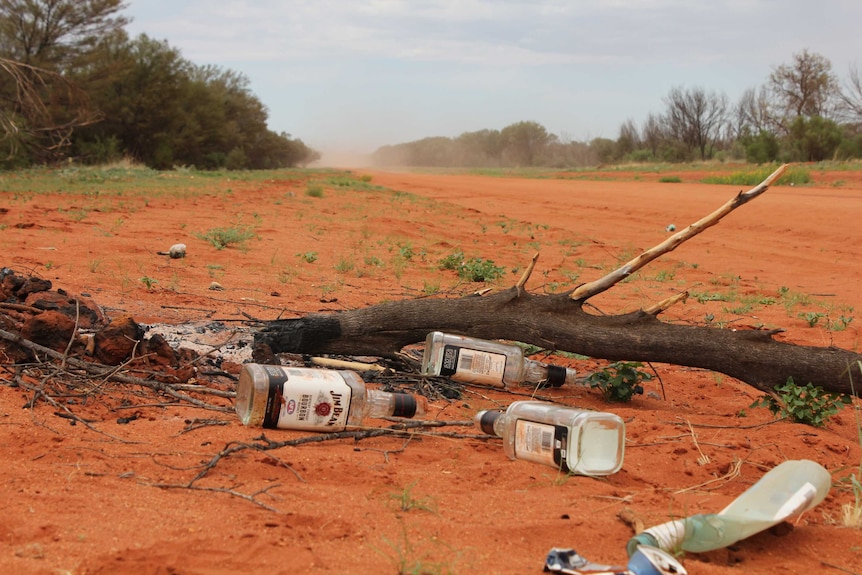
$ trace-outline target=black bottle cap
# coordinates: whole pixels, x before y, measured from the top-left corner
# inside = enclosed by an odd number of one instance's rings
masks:
[[[502,412],[493,410],[486,410],[478,413],[475,420],[477,421],[481,430],[488,435],[496,435],[494,428],[494,423],[502,414]]]
[[[553,387],[560,387],[566,382],[567,368],[551,364],[548,367],[548,372],[547,385]]]
[[[392,415],[396,417],[412,418],[415,415],[417,406],[415,398],[411,394],[403,393],[394,393],[394,410]]]

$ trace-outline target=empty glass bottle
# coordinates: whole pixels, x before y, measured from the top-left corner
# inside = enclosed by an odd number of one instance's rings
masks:
[[[509,458],[525,460],[552,466],[566,473],[594,476],[609,475],[617,472],[623,464],[625,440],[625,425],[623,420],[615,414],[591,411],[539,401],[516,401],[509,406],[505,413],[497,411],[481,411],[475,417],[476,422],[485,433],[503,438],[504,451]]]
[[[659,548],[672,553],[677,551],[702,552],[723,548],[753,535],[816,506],[825,499],[831,486],[831,476],[827,470],[817,463],[809,460],[793,460],[783,462],[768,472],[757,482],[717,514],[699,514],[666,523],[647,529],[630,540],[626,546],[629,557],[643,544]]]
[[[560,386],[566,383],[575,384],[576,370],[544,363],[526,358],[521,346],[435,331],[427,334],[421,371],[423,375],[446,376],[453,380],[469,383],[478,383],[501,387],[519,383],[545,384],[551,386]]]
[[[367,388],[364,381],[353,371],[333,370],[250,363],[243,366],[238,382],[235,409],[243,425],[300,430],[327,431],[341,431],[347,427],[360,425],[365,418],[393,416],[409,418],[424,416],[427,411],[427,398],[403,393],[391,393]]]

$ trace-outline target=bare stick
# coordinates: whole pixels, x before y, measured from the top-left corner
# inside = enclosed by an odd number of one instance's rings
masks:
[[[777,169],[761,183],[747,192],[740,192],[720,208],[687,227],[656,246],[640,254],[622,266],[599,279],[582,285],[577,288],[569,295],[572,300],[585,300],[597,294],[602,293],[642,268],[660,256],[675,249],[684,242],[716,224],[725,216],[738,207],[757,197],[767,190],[784,172],[789,165],[785,164]]]

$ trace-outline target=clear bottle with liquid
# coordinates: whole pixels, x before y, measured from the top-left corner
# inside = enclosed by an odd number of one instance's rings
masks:
[[[483,432],[503,438],[504,451],[510,459],[519,459],[552,466],[563,472],[591,476],[602,476],[616,473],[622,467],[625,447],[625,425],[622,419],[614,414],[574,408],[541,401],[515,401],[505,412],[495,411],[481,411],[475,416],[475,421]]]
[[[404,393],[391,393],[368,388],[359,375],[351,371],[250,363],[243,366],[237,386],[235,409],[242,423],[246,426],[316,431],[340,431],[350,426],[359,426],[364,419],[392,416],[409,418],[425,416],[427,409],[427,398]]]
[[[574,369],[544,363],[526,358],[521,346],[434,331],[427,335],[425,345],[421,370],[422,375],[445,376],[453,380],[468,383],[477,383],[500,387],[523,383],[542,384],[555,387],[576,383],[576,373]]]
[[[640,545],[649,545],[673,553],[680,550],[698,553],[727,547],[812,508],[824,500],[831,486],[831,474],[818,463],[808,460],[788,460],[775,467],[721,511],[715,514],[698,514],[649,528],[632,538],[627,544],[627,553],[631,556]]]

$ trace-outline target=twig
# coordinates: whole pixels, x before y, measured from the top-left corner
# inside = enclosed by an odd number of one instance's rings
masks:
[[[569,297],[574,300],[586,300],[595,295],[604,292],[662,255],[672,251],[684,242],[716,224],[725,216],[738,207],[757,197],[766,191],[784,172],[789,167],[785,164],[777,169],[757,186],[746,192],[741,192],[718,209],[694,223],[657,245],[645,251],[615,270],[601,278],[584,284],[572,291]]]

